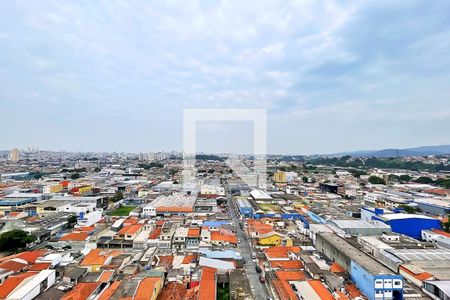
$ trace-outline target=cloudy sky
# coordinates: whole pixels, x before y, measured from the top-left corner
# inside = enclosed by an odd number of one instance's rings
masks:
[[[273,153],[327,153],[340,151],[440,144],[450,143],[450,1],[314,1],[153,1],[6,1],[0,11],[0,149],[32,146],[44,149],[128,151],[182,150],[183,108],[267,108],[268,152]],[[252,149],[252,123],[207,122],[198,125],[197,149],[201,151],[248,152]]]

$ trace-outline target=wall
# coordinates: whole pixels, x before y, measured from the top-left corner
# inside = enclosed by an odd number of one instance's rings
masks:
[[[439,220],[429,219],[412,218],[408,219],[404,219],[384,221],[386,223],[390,225],[393,232],[404,234],[413,238],[417,239],[421,239],[421,231],[428,229],[441,229],[440,222]],[[376,220],[382,220],[375,217],[373,218]]]
[[[371,300],[375,300],[374,279],[373,275],[368,272],[358,264],[352,260],[350,264],[351,265],[350,269],[350,273],[352,281],[354,281],[359,290]]]

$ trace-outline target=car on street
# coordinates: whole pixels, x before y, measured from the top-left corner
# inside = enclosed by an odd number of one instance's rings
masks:
[[[261,267],[257,265],[256,264],[255,269],[257,273],[261,273],[262,271]]]

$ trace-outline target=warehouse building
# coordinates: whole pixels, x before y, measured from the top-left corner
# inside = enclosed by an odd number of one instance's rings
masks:
[[[254,211],[253,207],[249,201],[245,199],[239,199],[235,202],[237,202],[237,204],[240,214],[246,217],[250,217],[253,213]]]
[[[372,220],[378,220],[390,225],[392,231],[398,233],[406,235],[416,239],[421,239],[422,234],[422,230],[441,229],[440,221],[431,217],[426,216],[422,215],[401,213],[396,213],[394,214],[385,214],[374,216]]]
[[[348,272],[358,288],[371,300],[380,299],[403,299],[403,285],[402,276],[396,274],[373,258],[361,251],[346,240],[333,233],[318,233],[316,237],[316,242],[315,246],[317,250],[323,253],[326,257],[342,266]]]
[[[328,222],[331,225],[344,231],[345,233],[353,235],[366,235],[364,236],[380,235],[391,232],[390,226],[382,222],[376,221],[369,221],[359,220],[332,220]]]

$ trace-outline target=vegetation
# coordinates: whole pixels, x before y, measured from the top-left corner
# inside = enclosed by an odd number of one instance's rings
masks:
[[[379,158],[375,157],[363,158],[355,158],[348,156],[336,157],[323,157],[315,158],[307,162],[316,165],[330,165],[342,167],[359,168],[372,168],[395,169],[402,169],[416,171],[423,171],[427,170],[431,172],[446,171],[450,171],[450,165],[440,164],[429,164],[419,161],[406,161],[401,158]]]
[[[371,184],[385,184],[385,180],[377,176],[370,176],[369,179],[368,179]]]
[[[347,171],[353,175],[353,176],[358,178],[362,175],[367,175],[367,172],[363,170],[359,169],[352,169],[354,168],[350,169]]]
[[[136,207],[134,206],[121,206],[115,210],[108,213],[108,215],[113,216],[128,216],[131,211]]]
[[[73,180],[79,179],[81,177],[79,173],[73,173],[70,178]]]
[[[78,168],[70,169],[64,168],[60,171],[63,173],[73,173],[86,172],[86,168]]]
[[[217,289],[217,300],[229,300],[230,298],[230,293],[228,284],[225,284],[225,286],[222,286],[222,284],[218,284]]]
[[[198,153],[195,157],[196,160],[209,160],[220,161],[224,161],[224,158],[216,155],[199,154]]]
[[[142,163],[138,164],[139,169],[140,168],[144,168],[142,169],[148,170],[152,168],[164,168],[164,164],[156,162],[153,162],[149,163]]]
[[[434,180],[433,179],[428,177],[422,177],[424,176],[420,177],[414,180],[415,182],[425,184],[430,184],[434,183]]]
[[[75,224],[77,223],[77,218],[79,218],[75,215],[71,215],[73,216],[69,216],[67,220],[69,224],[69,227],[71,227]]]
[[[421,209],[420,208],[407,205],[400,205],[399,207],[404,209],[405,212],[409,214],[421,213]]]
[[[117,202],[123,199],[124,197],[122,192],[121,191],[117,191],[114,196],[110,197],[110,201],[115,202]]]
[[[308,181],[308,177],[306,176],[302,176],[302,179],[303,183],[307,183]]]
[[[4,233],[0,234],[0,251],[15,251],[23,248],[27,246],[27,244],[32,243],[35,239],[35,237],[22,230],[12,230]]]

